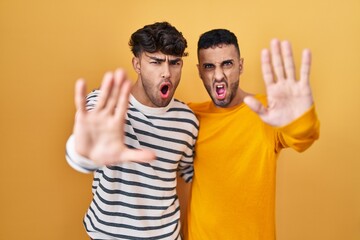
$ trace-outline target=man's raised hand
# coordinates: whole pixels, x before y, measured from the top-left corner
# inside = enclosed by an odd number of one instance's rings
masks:
[[[77,153],[91,160],[98,165],[113,165],[118,163],[130,161],[143,162],[148,162],[155,159],[155,155],[152,151],[141,149],[136,150],[127,148],[124,143],[125,138],[124,134],[125,118],[128,106],[128,101],[132,83],[128,80],[124,71],[118,68],[114,73],[110,72],[105,74],[101,86],[98,100],[94,108],[90,111],[86,111],[86,85],[83,79],[78,80],[75,87],[75,103],[77,111],[74,127],[75,145],[75,149]]]
[[[295,68],[291,46],[291,44],[287,41],[280,42],[279,40],[273,39],[270,46],[270,50],[264,49],[261,54],[262,72],[266,88],[267,98],[267,106],[262,105],[258,100],[253,97],[249,96],[244,99],[244,101],[252,110],[256,112],[263,121],[272,126],[283,126],[288,124],[302,115],[313,105],[313,98],[309,81],[311,61],[311,52],[307,49],[303,50],[300,72],[300,79],[296,80]]]

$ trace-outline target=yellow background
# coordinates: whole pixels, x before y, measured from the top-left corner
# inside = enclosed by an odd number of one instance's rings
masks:
[[[198,77],[196,66],[196,43],[200,33],[215,28],[227,28],[233,31],[238,37],[245,63],[245,70],[241,80],[241,87],[250,92],[264,92],[259,57],[262,48],[267,46],[272,37],[292,40],[297,64],[299,63],[301,50],[305,47],[311,48],[313,55],[311,82],[321,124],[321,138],[306,153],[298,154],[291,150],[284,151],[278,163],[277,206],[277,234],[279,240],[337,240],[341,239],[356,240],[360,239],[360,75],[360,0],[304,0],[300,1],[282,0],[230,0],[226,1],[202,0],[163,1],[79,0],[46,1],[42,0],[0,0],[0,199],[0,239],[62,239],[87,239],[82,223],[82,218],[91,198],[91,175],[80,174],[69,167],[64,158],[64,144],[72,129],[74,112],[73,87],[75,80],[80,77],[87,78],[90,89],[98,86],[104,72],[122,66],[127,69],[131,77],[136,78],[130,64],[131,55],[127,44],[131,33],[146,24],[166,20],[181,30],[188,41],[190,54],[185,60],[182,81],[175,96],[185,101],[202,101],[208,98]]]

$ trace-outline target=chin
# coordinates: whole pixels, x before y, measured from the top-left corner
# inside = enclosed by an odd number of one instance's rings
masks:
[[[224,108],[228,106],[229,104],[229,103],[221,101],[219,101],[215,102],[215,104],[216,106]]]
[[[228,99],[221,100],[215,99],[217,98],[212,98],[213,103],[217,106],[220,107],[226,107],[228,106],[230,102],[228,101],[226,100]]]
[[[162,99],[155,104],[157,107],[166,107],[170,102],[172,98],[168,98],[166,99]]]

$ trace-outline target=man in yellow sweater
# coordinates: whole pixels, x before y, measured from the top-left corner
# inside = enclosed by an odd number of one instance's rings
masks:
[[[283,148],[290,147],[300,152],[308,148],[319,136],[319,124],[315,111],[309,80],[311,60],[311,53],[307,49],[303,51],[299,80],[296,80],[291,46],[288,41],[271,40],[270,50],[263,49],[261,59],[263,76],[266,87],[266,96],[250,94],[239,88],[239,80],[244,67],[244,61],[241,57],[236,35],[226,29],[217,29],[204,33],[200,38],[198,44],[198,72],[212,101],[197,104],[191,103],[189,105],[200,120],[200,129],[196,146],[196,156],[194,162],[195,173],[192,186],[190,203],[188,209],[188,239],[193,240],[232,240],[236,239],[253,240],[272,240],[276,238],[275,229],[275,190],[276,164],[279,153]]]

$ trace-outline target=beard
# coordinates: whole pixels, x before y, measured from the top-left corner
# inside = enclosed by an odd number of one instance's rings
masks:
[[[147,97],[154,106],[159,107],[166,107],[171,101],[173,97],[174,93],[174,91],[169,90],[169,96],[166,98],[161,98],[160,93],[160,91],[157,85],[154,85],[150,83],[151,81],[147,79],[142,78],[142,85],[145,93]],[[175,89],[176,89],[176,86],[171,86]]]
[[[227,90],[227,95],[225,99],[221,100],[217,99],[215,95],[214,93],[213,95],[212,87],[209,85],[205,85],[205,87],[209,95],[213,102],[216,106],[224,108],[228,106],[236,96],[237,90],[239,86],[239,80],[235,82],[230,84],[230,86]]]

